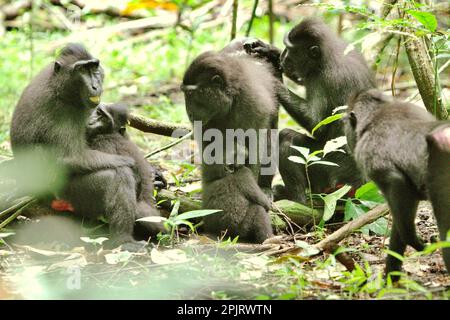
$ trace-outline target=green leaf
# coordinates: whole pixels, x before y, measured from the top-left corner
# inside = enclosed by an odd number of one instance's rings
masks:
[[[305,159],[308,158],[309,154],[310,154],[310,150],[308,148],[296,146],[295,147],[294,145],[290,147],[300,152]]]
[[[176,226],[183,225],[183,224],[188,226],[191,230],[193,232],[195,231],[195,227],[194,226],[190,221],[186,220],[175,220],[174,223]]]
[[[342,112],[328,117],[319,122],[313,129],[311,133],[314,135],[314,132],[318,129],[324,125],[326,125],[341,119],[343,116]]]
[[[421,253],[424,254],[430,254],[435,251],[439,249],[448,248],[450,248],[450,242],[446,241],[437,241],[439,242],[428,244],[425,248]]]
[[[306,164],[306,160],[298,156],[289,156],[288,159],[289,160],[293,162],[302,164]]]
[[[223,211],[221,210],[213,209],[207,209],[205,210],[195,210],[186,212],[176,216],[174,220],[184,220],[201,217],[219,212]]]
[[[390,255],[398,259],[403,262],[404,261],[404,257],[401,255],[393,251],[386,249],[385,252]]]
[[[350,191],[351,187],[352,186],[346,185],[341,188],[337,190],[330,194],[326,195],[323,199],[325,204],[324,209],[323,219],[324,221],[328,221],[333,215],[335,211],[336,207],[337,201]]]
[[[169,200],[165,199],[163,199],[159,201],[155,204],[159,205]]]
[[[354,219],[358,217],[361,214],[358,214],[357,210],[357,206],[353,203],[351,199],[347,199],[344,210],[344,221],[349,221]]]
[[[177,216],[180,205],[180,201],[178,199],[173,201],[174,202],[173,207],[172,209],[169,217],[172,218],[176,216]]]
[[[386,218],[382,217],[380,217],[380,218],[373,222],[367,225],[362,227],[361,229],[363,233],[367,233],[371,231],[378,235],[386,235],[388,232],[388,222]]]
[[[312,157],[324,152],[323,150],[317,150],[313,152],[308,156],[311,157]]]
[[[157,223],[164,222],[168,219],[167,218],[158,216],[150,216],[148,217],[140,218],[135,221],[141,221]]]
[[[293,293],[286,293],[281,295],[276,299],[283,300],[292,300],[296,298],[297,296],[297,294]]]
[[[307,158],[308,162],[315,162],[320,160],[322,158],[320,158],[316,156],[309,155],[308,160]]]
[[[427,29],[432,32],[435,32],[437,27],[437,20],[435,16],[432,13],[414,10],[408,10],[407,12],[417,20]]]
[[[373,181],[370,181],[362,186],[356,190],[355,197],[360,200],[366,200],[380,203],[384,203],[385,202],[384,198],[376,185]]]
[[[381,204],[379,203],[381,202],[377,202],[368,200],[364,200],[358,199],[364,207],[368,207],[366,208],[371,209]]]
[[[338,151],[341,152],[346,152],[340,148],[346,145],[347,144],[347,140],[345,136],[341,136],[327,141],[323,149],[324,156],[329,153]]]
[[[319,164],[330,166],[338,166],[339,168],[339,165],[335,163],[332,162],[319,160],[320,161],[315,161],[310,163],[310,165]]]

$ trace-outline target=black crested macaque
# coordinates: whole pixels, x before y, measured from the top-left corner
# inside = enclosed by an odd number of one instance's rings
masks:
[[[441,239],[446,241],[446,235],[450,228],[450,121],[438,121],[424,109],[412,104],[391,100],[376,89],[369,89],[349,99],[349,106],[344,121],[348,144],[362,172],[376,183],[386,198],[393,218],[389,249],[403,256],[407,244],[420,251],[424,249],[424,243],[417,235],[414,222],[419,200],[429,199],[432,204]],[[401,270],[402,262],[389,254],[386,261],[386,273]],[[443,249],[446,267],[450,272],[450,248]]]
[[[249,161],[246,165],[251,171],[255,179],[259,179],[261,168],[259,158],[260,139],[258,129],[271,129],[273,125],[273,120],[277,113],[276,89],[274,85],[277,81],[267,64],[263,64],[250,57],[232,55],[224,53],[206,52],[195,59],[186,71],[181,88],[185,96],[186,110],[191,122],[202,121],[202,134],[209,129],[217,129],[225,139],[227,129],[242,130],[256,133],[256,146],[248,143],[250,139],[246,139],[244,147],[249,151],[249,158],[256,157],[256,161]],[[214,175],[216,164],[206,164],[203,158],[202,168],[204,188],[202,192],[209,193],[207,181],[211,181],[210,175]],[[202,153],[209,144],[203,141],[201,147]],[[226,150],[217,150],[223,154],[224,156]],[[227,142],[223,141],[224,148]]]
[[[211,233],[215,235],[220,235],[223,231],[227,237],[233,238],[237,236],[242,240],[254,243],[261,243],[265,240],[273,235],[270,217],[268,211],[270,207],[270,203],[267,197],[260,189],[251,170],[244,165],[239,165],[213,164],[208,167],[208,170],[203,171],[203,176],[202,180],[203,192],[202,196],[203,208],[208,209],[219,209],[223,211],[204,217],[204,225],[206,233]]]
[[[88,119],[86,135],[89,148],[107,153],[131,157],[135,160],[135,173],[137,210],[135,219],[153,216],[159,217],[160,213],[155,206],[153,195],[153,188],[155,176],[155,170],[145,159],[143,154],[138,148],[130,139],[126,131],[126,127],[129,117],[129,111],[127,105],[122,103],[117,103],[113,104],[99,104]],[[164,226],[160,223],[141,222],[136,223],[140,230],[139,234],[143,233],[143,237],[154,236],[159,232],[164,231]]]
[[[271,67],[266,64],[261,64],[250,57],[225,54],[213,52],[205,52],[195,59],[186,71],[181,88],[185,95],[186,111],[191,122],[201,121],[203,132],[209,129],[218,129],[225,138],[227,129],[250,131],[256,133],[257,145],[245,146],[250,153],[249,158],[256,158],[255,163],[248,164],[257,180],[260,172],[260,138],[258,130],[263,129],[269,130],[273,128],[273,120],[277,115],[278,103],[276,99],[276,80],[271,71]]]
[[[251,54],[258,56],[273,64],[275,68],[281,68],[282,73],[295,82],[305,86],[307,99],[303,99],[288,90],[280,91],[278,97],[281,104],[295,121],[310,132],[320,121],[331,115],[334,109],[344,105],[353,92],[375,87],[374,80],[362,55],[333,33],[325,23],[316,18],[306,18],[285,35],[284,42],[286,47],[281,54],[277,48],[259,41],[253,42],[248,50]],[[321,127],[314,133],[314,139],[290,129],[283,129],[279,134],[280,148],[280,158],[279,169],[285,185],[284,190],[278,189],[290,199],[299,202],[305,202],[306,198],[305,190],[308,186],[304,167],[287,159],[292,155],[298,155],[297,151],[292,149],[291,145],[307,147],[312,151],[322,150],[328,140],[344,135],[342,123],[338,121]],[[333,188],[340,184],[346,183],[358,187],[363,181],[351,156],[340,152],[332,152],[327,155],[325,159],[338,164],[340,167],[328,166],[312,166],[308,169],[313,193],[320,193],[329,187]]]
[[[87,120],[92,111],[99,103],[103,88],[104,73],[99,61],[95,58],[80,44],[71,43],[62,48],[57,58],[40,72],[25,89],[13,113],[10,135],[13,152],[16,158],[26,157],[29,150],[41,150],[45,157],[52,158],[65,165],[69,172],[68,180],[62,191],[62,197],[71,203],[77,213],[83,216],[93,218],[103,215],[109,220],[110,236],[109,246],[122,245],[123,249],[134,251],[141,249],[142,244],[132,238],[136,212],[136,194],[135,190],[136,184],[133,171],[135,162],[131,157],[109,154],[88,148],[86,138],[86,126]]]
[[[284,90],[282,80],[282,75],[280,71],[279,64],[278,66],[270,61],[266,61],[268,58],[261,58],[257,55],[251,53],[251,46],[258,39],[250,38],[244,38],[240,39],[236,39],[232,41],[220,51],[220,53],[237,57],[243,57],[243,59],[252,59],[255,64],[264,64],[264,68],[268,69],[273,75],[272,79],[268,78],[265,80],[272,81],[272,87],[275,92],[279,90]],[[272,187],[272,183],[274,175],[266,174],[261,174],[258,178],[258,184],[267,196],[271,199],[273,198]],[[277,110],[271,114],[270,127],[271,129],[278,130],[278,104],[276,104]],[[269,132],[268,131],[267,140],[267,155],[272,157],[272,140]],[[264,163],[260,165],[264,168]]]

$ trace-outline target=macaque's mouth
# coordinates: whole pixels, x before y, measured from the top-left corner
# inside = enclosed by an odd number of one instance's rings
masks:
[[[100,103],[100,96],[91,96],[93,97],[89,97],[89,100],[92,102],[97,104]]]

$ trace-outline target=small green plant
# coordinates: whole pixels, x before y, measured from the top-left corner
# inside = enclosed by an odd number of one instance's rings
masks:
[[[326,161],[316,155],[323,153],[323,150],[314,151],[311,154],[308,148],[296,146],[290,146],[299,152],[302,156],[292,156],[288,157],[289,160],[296,163],[302,164],[305,166],[305,170],[308,186],[309,191],[310,205],[313,210],[314,208],[312,197],[312,190],[311,185],[308,168],[313,165],[321,164],[322,165],[335,166],[339,166],[335,163]]]
[[[308,170],[311,165],[340,166],[333,162],[322,160],[326,155],[332,152],[346,152],[342,148],[346,143],[346,138],[343,136],[331,140],[326,143],[323,150],[317,150],[310,153],[309,148],[294,146],[290,146],[294,149],[300,152],[301,156],[290,156],[288,160],[305,165],[305,171],[308,184],[310,204],[311,208],[314,209],[313,202],[313,197],[310,179]],[[350,189],[352,187],[344,186],[344,187],[325,197],[321,197],[325,202],[326,211],[325,222],[333,215],[336,205],[336,201],[346,194]],[[322,158],[318,156],[322,154]]]
[[[355,198],[348,198],[345,203],[344,216],[344,221],[354,220],[376,206],[385,202],[385,200],[375,183],[371,181],[358,188],[355,193]],[[387,235],[388,231],[388,222],[386,218],[382,217],[372,223],[362,227],[361,230],[364,234],[368,234],[371,231],[379,235]]]
[[[197,231],[193,223],[189,221],[189,219],[198,218],[219,212],[223,210],[213,210],[209,209],[199,210],[194,210],[186,212],[179,214],[180,201],[176,199],[173,203],[173,207],[171,212],[168,218],[160,217],[147,217],[138,219],[137,221],[144,221],[158,223],[163,222],[166,229],[170,231],[168,236],[171,244],[174,244],[175,237],[176,235],[178,240],[178,230],[179,226],[184,225],[188,226],[192,232]],[[160,237],[160,240],[164,240],[164,237]]]

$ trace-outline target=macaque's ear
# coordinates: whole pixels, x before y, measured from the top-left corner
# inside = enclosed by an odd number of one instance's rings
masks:
[[[355,113],[352,110],[349,114],[349,120],[350,124],[354,130],[355,126],[356,128],[357,121]]]
[[[61,63],[59,61],[55,61],[54,66],[54,73],[58,73],[60,71],[61,67]]]
[[[224,85],[224,81],[222,77],[218,75],[214,75],[211,79],[211,83],[216,86],[223,87]]]

